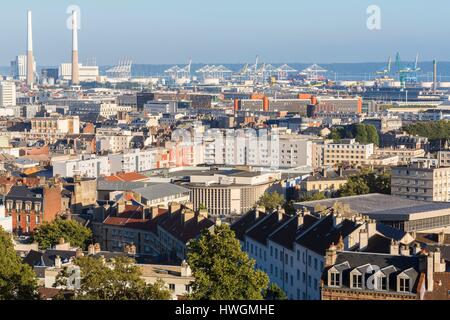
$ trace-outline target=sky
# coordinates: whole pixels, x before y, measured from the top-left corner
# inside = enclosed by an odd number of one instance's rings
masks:
[[[441,61],[450,61],[450,18],[450,1],[444,0],[273,0],[102,0],[21,0],[17,1],[3,1],[0,5],[0,66],[7,66],[14,57],[26,52],[26,12],[29,8],[33,13],[34,41],[35,57],[39,65],[56,65],[70,60],[71,48],[71,31],[65,26],[69,18],[68,9],[71,5],[79,6],[81,13],[81,28],[79,32],[79,46],[81,62],[95,57],[98,65],[111,65],[124,58],[130,58],[136,63],[151,64],[187,63],[190,57],[195,63],[236,63],[253,62],[258,54],[262,61],[274,63],[291,62],[307,63],[380,62],[400,52],[403,59],[413,61],[418,51],[423,61],[429,61],[435,58]],[[367,21],[371,15],[366,12],[369,5],[377,5],[380,9],[380,30],[368,30]]]

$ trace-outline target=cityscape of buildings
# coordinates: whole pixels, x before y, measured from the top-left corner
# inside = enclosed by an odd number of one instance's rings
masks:
[[[340,80],[330,79],[328,71],[316,64],[299,71],[287,64],[269,64],[257,57],[254,64],[245,64],[238,72],[220,64],[210,64],[194,69],[191,60],[187,65],[170,67],[161,75],[134,77],[131,72],[133,61],[126,59],[104,72],[93,62],[82,64],[83,49],[78,46],[77,11],[72,12],[72,48],[67,50],[71,60],[54,67],[41,68],[34,55],[32,11],[27,11],[27,53],[18,54],[11,63],[11,72],[0,76],[0,228],[11,236],[16,253],[35,273],[41,297],[51,299],[64,290],[57,282],[57,277],[81,255],[98,258],[133,257],[146,283],[162,281],[174,300],[186,298],[191,292],[195,274],[189,266],[188,246],[205,232],[225,224],[230,226],[246,255],[255,261],[255,268],[267,274],[270,283],[277,285],[289,300],[450,300],[450,173],[450,83],[438,80],[439,63],[435,60],[432,81],[421,82],[418,60],[413,67],[403,63],[398,54],[395,68],[389,60],[386,70],[374,70],[374,81]],[[92,231],[92,240],[85,248],[62,239],[46,249],[32,240],[39,229],[60,219],[77,222]],[[264,204],[262,198],[280,195],[283,201],[272,208]]]

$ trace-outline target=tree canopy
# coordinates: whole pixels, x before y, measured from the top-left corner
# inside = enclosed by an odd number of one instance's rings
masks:
[[[37,283],[35,275],[31,267],[26,264],[22,263],[21,258],[16,254],[10,235],[7,233],[0,227],[0,300],[30,300],[38,298],[37,289]]]
[[[266,290],[264,290],[264,299],[267,300],[287,300],[287,296],[285,292],[276,284],[272,282]]]
[[[352,125],[340,127],[332,128],[329,138],[337,142],[343,139],[355,139],[357,142],[365,144],[368,143],[372,143],[379,146],[380,140],[379,135],[374,125],[356,124]]]
[[[171,296],[170,292],[164,287],[164,283],[160,281],[154,284],[148,284],[141,278],[142,272],[133,259],[125,257],[118,257],[108,261],[98,258],[86,256],[77,258],[74,263],[80,267],[80,287],[75,289],[74,293],[70,298],[74,300],[168,300]],[[55,286],[64,288],[67,283],[68,275],[68,270],[64,269],[58,276]]]
[[[419,122],[409,125],[405,126],[404,129],[409,134],[418,136],[425,137],[431,140],[450,140],[450,122],[444,120],[439,121],[435,121]]]
[[[92,231],[75,221],[71,220],[56,219],[56,220],[50,223],[44,223],[36,229],[33,235],[33,240],[39,244],[40,248],[45,249],[50,248],[59,243],[60,238],[64,238],[65,242],[70,242],[71,245],[85,249],[92,237]]]
[[[204,230],[200,238],[191,242],[188,247],[188,262],[192,270],[195,279],[192,285],[192,293],[189,297],[194,300],[259,300],[263,299],[263,290],[267,288],[269,280],[267,275],[263,272],[255,269],[255,261],[250,259],[246,253],[242,251],[240,243],[235,237],[234,233],[228,225],[215,226],[214,231]]]
[[[265,192],[258,202],[258,205],[265,207],[266,210],[271,211],[281,206],[285,203],[285,200],[283,196],[277,192],[273,192],[271,193]]]
[[[362,172],[361,174],[350,177],[345,185],[341,187],[338,193],[340,197],[352,196],[359,195],[363,195],[372,193],[391,194],[391,180],[390,174],[385,172],[381,173],[371,172]]]

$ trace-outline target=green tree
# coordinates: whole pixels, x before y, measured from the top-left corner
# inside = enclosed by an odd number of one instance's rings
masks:
[[[366,125],[367,136],[369,144],[370,143],[372,143],[378,146],[380,144],[380,140],[379,135],[374,125]]]
[[[370,189],[366,182],[362,176],[354,176],[349,178],[346,184],[340,188],[339,192],[339,196],[344,197],[351,196],[368,194],[370,193]]]
[[[37,289],[37,283],[35,275],[31,267],[26,264],[22,263],[21,258],[16,254],[10,235],[7,233],[0,227],[0,300],[30,300],[38,298]]]
[[[70,299],[77,300],[168,300],[171,296],[170,292],[164,287],[164,283],[159,281],[154,284],[148,284],[141,278],[142,274],[141,270],[135,263],[133,259],[125,257],[118,257],[105,262],[103,259],[86,256],[77,258],[74,263],[80,267],[80,288],[76,288]],[[64,287],[67,283],[68,273],[66,269],[58,275],[55,287]]]
[[[33,240],[39,244],[40,248],[47,249],[59,243],[60,238],[64,238],[65,242],[70,242],[71,245],[80,247],[84,249],[92,239],[92,231],[75,221],[71,220],[56,219],[56,220],[50,223],[44,223],[36,229],[33,235]]]
[[[263,195],[258,202],[258,205],[262,206],[266,208],[266,210],[270,211],[275,209],[284,204],[285,200],[283,196],[277,192],[272,192],[274,193],[264,193]]]
[[[368,136],[366,128],[366,126],[362,124],[358,124],[354,126],[355,139],[356,141],[363,144],[368,143]]]
[[[300,197],[300,202],[305,202],[312,201],[323,200],[328,198],[324,192],[316,192],[312,193],[306,192],[308,193],[303,193]]]
[[[215,226],[214,230],[204,230],[199,239],[190,242],[188,249],[188,262],[192,270],[195,279],[192,285],[192,293],[189,297],[194,300],[259,300],[263,299],[262,292],[268,285],[269,280],[267,275],[261,271],[255,270],[255,261],[250,259],[246,253],[242,251],[240,243],[235,237],[234,233],[227,224],[219,226]]]
[[[347,182],[338,192],[339,196],[341,197],[358,195],[362,195],[372,193],[391,194],[391,176],[389,172],[384,172],[380,174],[372,171],[362,171],[361,174],[350,177]]]
[[[264,299],[267,300],[287,300],[287,296],[285,292],[276,284],[272,282],[266,290],[264,290]]]

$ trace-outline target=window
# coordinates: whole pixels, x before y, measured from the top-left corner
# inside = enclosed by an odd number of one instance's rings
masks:
[[[387,277],[385,276],[381,276],[380,279],[380,285],[379,290],[384,291],[388,290],[387,289]]]
[[[399,281],[399,292],[410,292],[410,279],[406,278],[400,278]]]
[[[362,275],[353,274],[352,277],[352,288],[362,289]]]
[[[340,286],[340,273],[334,272],[333,271],[330,275],[330,286],[332,286],[336,287]]]
[[[175,291],[175,284],[169,284],[169,288],[171,291]]]

